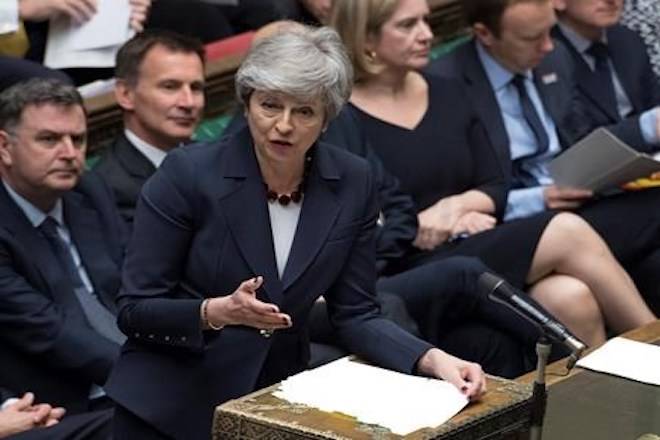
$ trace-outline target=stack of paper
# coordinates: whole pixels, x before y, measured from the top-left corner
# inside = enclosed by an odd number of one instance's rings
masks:
[[[395,434],[404,435],[426,427],[435,427],[447,421],[467,405],[468,399],[452,385],[444,381],[403,374],[351,361],[347,357],[323,366],[295,375],[282,382],[280,389],[275,396],[296,404],[302,404],[328,412],[338,412],[352,416],[364,423],[375,424],[388,428]]]
[[[649,384],[660,385],[660,346],[630,340],[618,337],[610,340],[601,347],[583,358],[576,364],[581,367],[622,377]]]
[[[67,18],[52,19],[50,24],[44,64],[52,68],[97,67],[113,67],[115,55],[119,47],[134,34],[129,28],[130,9],[129,0],[98,0],[96,13],[90,20],[82,24],[74,24]]]

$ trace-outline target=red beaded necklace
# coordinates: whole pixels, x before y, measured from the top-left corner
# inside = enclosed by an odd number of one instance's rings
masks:
[[[311,149],[306,153],[303,175],[301,182],[294,191],[289,194],[279,194],[271,189],[268,184],[264,182],[266,189],[266,195],[269,202],[278,202],[280,205],[285,206],[292,202],[298,204],[302,201],[304,193],[304,189],[309,172],[310,166],[312,159]]]

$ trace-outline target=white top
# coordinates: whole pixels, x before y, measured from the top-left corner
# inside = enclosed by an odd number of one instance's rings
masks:
[[[153,146],[143,140],[131,131],[125,128],[124,133],[127,139],[132,143],[135,148],[139,151],[157,168],[161,165],[165,158],[168,152]]]
[[[0,35],[14,32],[18,30],[19,23],[18,6],[18,0],[0,0]]]
[[[286,266],[295,235],[301,210],[302,203],[297,203],[291,202],[286,206],[282,205],[276,201],[268,201],[269,214],[270,218],[272,236],[279,278],[281,279]]]

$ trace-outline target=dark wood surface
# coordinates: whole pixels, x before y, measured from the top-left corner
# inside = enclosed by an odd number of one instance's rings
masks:
[[[646,434],[660,435],[660,386],[649,385],[623,378],[587,370],[577,367],[567,375],[563,375],[566,369],[565,361],[561,360],[549,366],[547,375],[548,389],[548,401],[543,430],[543,440],[636,440]],[[638,341],[652,343],[660,345],[660,320],[653,323],[626,333],[622,336]],[[516,380],[522,383],[531,383],[534,379],[534,374],[528,374]]]

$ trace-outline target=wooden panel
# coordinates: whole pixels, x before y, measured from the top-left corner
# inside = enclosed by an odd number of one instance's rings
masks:
[[[226,403],[217,407],[213,426],[213,439],[218,440],[245,440],[342,439],[419,440],[427,439],[458,440],[514,440],[526,438],[530,423],[531,387],[497,377],[488,377],[489,390],[482,401],[471,404],[448,422],[434,429],[423,429],[402,437],[380,426],[363,424],[350,417],[341,414],[325,412],[301,405],[294,405],[275,397],[271,394],[277,389],[277,385]]]

